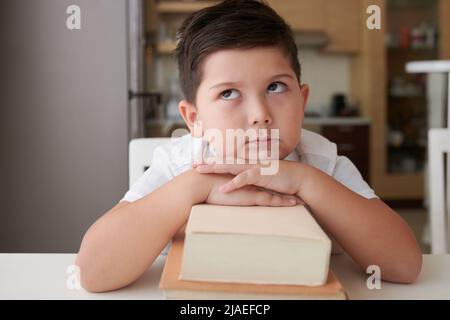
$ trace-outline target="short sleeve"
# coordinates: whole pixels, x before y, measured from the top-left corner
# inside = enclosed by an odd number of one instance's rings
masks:
[[[348,188],[358,194],[368,199],[378,198],[373,189],[366,182],[361,175],[359,171],[353,163],[347,157],[343,156],[338,156],[335,167],[333,173],[333,177]]]
[[[170,151],[164,146],[158,146],[154,151],[150,167],[146,170],[140,178],[133,184],[120,201],[126,201],[133,202],[147,195],[169,181],[175,176],[170,166],[171,157],[170,156]]]

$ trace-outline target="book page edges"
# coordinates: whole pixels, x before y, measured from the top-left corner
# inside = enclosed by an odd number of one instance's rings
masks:
[[[174,238],[164,267],[160,282],[160,288],[164,290],[185,290],[218,292],[250,293],[288,295],[315,296],[334,296],[342,292],[346,293],[341,284],[334,275],[329,269],[328,278],[326,284],[322,286],[277,285],[271,284],[249,284],[233,283],[215,282],[193,281],[180,280],[179,277],[181,269],[181,262],[183,251],[184,233],[178,233]]]

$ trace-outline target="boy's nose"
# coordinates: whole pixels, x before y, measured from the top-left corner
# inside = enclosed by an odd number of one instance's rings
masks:
[[[272,122],[272,118],[268,109],[264,104],[258,103],[257,105],[250,109],[248,120],[249,120],[249,125],[253,126],[256,125],[270,125]]]

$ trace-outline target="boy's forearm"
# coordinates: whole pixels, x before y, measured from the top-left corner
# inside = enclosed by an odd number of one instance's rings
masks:
[[[80,273],[82,285],[86,290],[98,292],[112,290],[122,287],[134,281],[150,266],[173,236],[187,221],[192,205],[203,202],[207,197],[209,190],[208,177],[199,174],[194,170],[189,170],[141,199],[118,208],[107,213],[91,226],[82,242],[76,263],[80,268]]]
[[[370,265],[378,265],[381,270],[381,275],[384,280],[399,282],[414,282],[420,271],[422,262],[422,254],[415,238],[409,227],[399,215],[380,200],[376,199],[367,199],[355,193],[321,171],[306,165],[301,164],[298,171],[298,178],[301,183],[298,195],[308,204],[319,222],[339,243],[345,250],[364,270]]]

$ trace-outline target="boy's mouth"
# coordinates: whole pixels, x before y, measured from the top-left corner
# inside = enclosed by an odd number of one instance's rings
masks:
[[[270,137],[266,137],[262,138],[258,138],[247,141],[246,140],[246,144],[257,143],[265,143],[269,144],[271,143],[275,143],[279,141],[279,139],[274,139]]]

